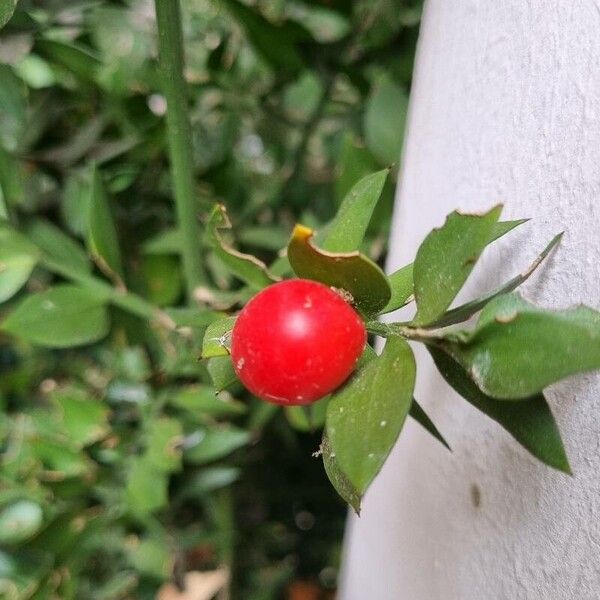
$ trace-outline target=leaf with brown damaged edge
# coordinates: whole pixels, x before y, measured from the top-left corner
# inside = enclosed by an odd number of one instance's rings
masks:
[[[448,215],[443,226],[429,233],[418,249],[414,265],[414,290],[417,307],[417,313],[412,323],[419,326],[428,325],[443,315],[464,284],[483,250],[490,242],[494,228],[503,208],[499,204],[484,214],[463,214],[456,211]]]
[[[529,218],[525,218],[523,219],[514,220],[506,221],[500,221],[496,223],[492,230],[492,235],[490,241],[490,243],[502,237],[517,227],[529,221]]]
[[[288,258],[295,273],[298,277],[314,280],[349,293],[355,307],[365,315],[376,315],[388,302],[391,296],[390,286],[384,273],[375,263],[357,251],[341,253],[334,253],[321,250],[314,245],[312,240],[314,233],[312,229],[301,225],[296,225],[291,239],[288,246]]]
[[[501,296],[490,302],[482,312],[475,330],[471,332],[455,332],[431,344],[445,350],[467,370],[473,380],[482,391],[494,398],[509,400],[519,400],[537,394],[549,385],[572,375],[600,368],[600,313],[588,307],[583,306],[561,311],[554,311],[538,308],[523,299],[520,295],[514,293]]]
[[[219,234],[220,229],[231,229],[231,224],[224,206],[218,203],[213,210],[206,225],[207,239],[219,260],[229,269],[232,274],[254,288],[259,290],[281,279],[269,273],[266,265],[255,257],[238,251],[226,244]]]

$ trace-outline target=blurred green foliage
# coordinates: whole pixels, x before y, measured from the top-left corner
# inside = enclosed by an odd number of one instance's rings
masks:
[[[197,242],[207,272],[194,306],[186,306],[165,134],[165,100],[161,93],[156,56],[156,25],[151,1],[25,0],[0,2],[0,78],[0,483],[0,597],[86,599],[152,598],[165,580],[181,581],[185,572],[231,569],[231,597],[257,600],[281,597],[292,580],[312,580],[325,590],[334,590],[346,509],[312,456],[320,437],[300,410],[281,411],[249,397],[231,378],[230,367],[219,358],[197,361],[205,327],[250,296],[252,290],[233,278],[212,250],[209,238]],[[383,259],[393,200],[393,183],[401,146],[421,5],[420,0],[287,1],[190,0],[183,3],[189,105],[193,131],[198,213],[205,222],[215,201],[227,205],[239,249],[257,254],[278,275],[288,268],[276,252],[286,244],[296,220],[317,229],[332,217],[345,194],[361,176],[389,165],[393,168],[362,250],[377,262]]]

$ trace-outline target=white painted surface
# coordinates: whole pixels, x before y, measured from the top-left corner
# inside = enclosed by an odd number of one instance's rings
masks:
[[[454,208],[484,209],[499,201],[505,202],[505,218],[530,216],[535,218],[488,251],[460,297],[467,298],[488,289],[522,270],[555,232],[566,230],[561,248],[524,289],[526,297],[550,308],[583,302],[600,309],[600,3],[589,0],[430,0],[424,15],[401,182],[398,194],[389,270],[411,261],[422,238]],[[362,518],[351,520],[340,600],[598,600],[600,594],[600,376],[579,377],[550,388],[548,396],[562,431],[576,478],[572,479],[539,464],[495,424],[456,396],[440,379],[427,356],[420,351],[417,395],[455,449],[451,455],[410,421],[386,465],[365,499]],[[473,485],[480,489],[480,507],[473,505]]]

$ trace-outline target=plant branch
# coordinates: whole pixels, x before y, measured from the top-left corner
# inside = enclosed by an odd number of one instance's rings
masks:
[[[196,212],[194,171],[193,162],[193,147],[188,109],[187,91],[183,73],[184,61],[180,5],[179,0],[155,0],[155,5],[159,38],[159,58],[163,90],[167,103],[167,130],[178,223],[183,239],[182,258],[187,288],[188,302],[193,303],[194,289],[205,280],[200,251],[200,231]]]
[[[405,338],[409,340],[418,341],[425,343],[430,343],[437,340],[444,340],[446,336],[441,333],[436,329],[428,329],[408,326],[402,323],[385,323],[378,321],[370,321],[366,323],[366,330],[372,334],[387,338],[397,336]]]

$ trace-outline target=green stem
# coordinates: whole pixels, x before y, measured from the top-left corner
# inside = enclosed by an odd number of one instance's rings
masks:
[[[128,291],[118,289],[96,277],[79,271],[73,270],[61,263],[48,258],[42,258],[42,264],[45,268],[54,273],[79,284],[99,297],[103,298],[122,309],[134,315],[146,320],[157,323],[169,330],[175,330],[176,325],[166,313],[141,297]]]
[[[179,0],[155,0],[155,6],[159,38],[159,55],[163,90],[167,103],[167,130],[178,223],[183,239],[182,257],[188,296],[188,301],[192,304],[194,290],[203,280],[204,273],[200,251],[200,230],[197,218],[197,208],[195,200],[195,189],[191,127],[188,112],[188,97],[183,73],[184,61],[180,6]]]
[[[366,328],[369,333],[383,337],[390,337],[399,336],[407,339],[426,343],[436,340],[442,340],[446,337],[436,329],[428,329],[412,327],[399,323],[385,323],[378,321],[370,321],[365,324]]]

